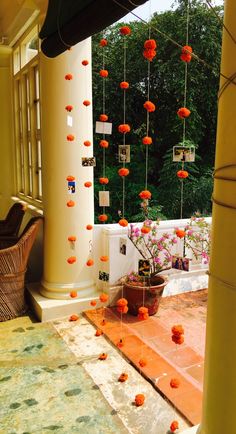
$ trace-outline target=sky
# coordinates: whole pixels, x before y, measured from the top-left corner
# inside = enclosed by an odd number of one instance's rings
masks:
[[[171,8],[171,6],[174,2],[174,0],[148,0],[144,5],[137,8],[133,10],[134,13],[139,16],[144,20],[148,20],[151,11],[151,15],[155,12],[161,12],[172,9]],[[128,14],[121,20],[124,21],[132,21],[138,19],[131,14]],[[213,7],[214,6],[221,5],[225,2],[222,0],[210,0]]]

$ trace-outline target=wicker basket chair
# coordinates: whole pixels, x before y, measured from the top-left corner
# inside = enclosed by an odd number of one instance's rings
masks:
[[[36,237],[40,225],[42,221],[42,217],[35,217],[30,220],[16,244],[6,249],[0,250],[0,321],[5,321],[14,318],[23,314],[26,310],[24,295],[24,285],[26,269],[27,264],[30,252]]]
[[[16,203],[12,205],[12,206],[8,212],[8,213],[5,220],[0,220],[0,236],[17,236],[25,213],[24,206],[22,203]]]

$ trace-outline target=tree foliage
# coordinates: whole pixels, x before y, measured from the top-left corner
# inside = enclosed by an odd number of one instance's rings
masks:
[[[178,218],[180,206],[179,181],[176,175],[178,164],[171,161],[172,147],[182,141],[182,122],[176,115],[177,109],[183,106],[184,90],[184,73],[185,65],[180,59],[181,49],[164,35],[185,46],[186,30],[186,0],[177,0],[177,9],[154,15],[151,20],[151,35],[158,43],[157,56],[151,64],[150,83],[150,100],[156,104],[156,111],[150,114],[150,127],[149,134],[153,139],[153,143],[149,148],[148,177],[148,188],[152,193],[153,202],[149,205],[158,206],[168,218]],[[186,138],[196,145],[198,158],[194,164],[188,162],[185,167],[191,175],[184,182],[184,216],[189,216],[198,210],[209,214],[211,209],[212,169],[214,162],[217,108],[217,98],[221,49],[221,27],[218,19],[201,0],[191,1],[189,29],[189,43],[200,60],[192,59],[188,69],[188,83],[187,106],[192,112],[186,123]],[[145,186],[145,155],[146,149],[141,140],[146,133],[146,112],[143,105],[147,98],[147,62],[143,56],[143,45],[148,36],[148,27],[141,22],[133,22],[129,24],[133,34],[127,37],[127,62],[126,79],[130,84],[130,88],[126,92],[126,123],[131,124],[131,132],[126,135],[126,143],[131,145],[131,160],[129,164],[130,174],[126,180],[125,216],[129,221],[140,213],[140,201],[138,194]],[[122,143],[122,136],[117,130],[118,125],[123,123],[123,91],[118,87],[123,78],[123,40],[119,33],[120,23],[109,27],[103,35],[99,34],[93,37],[93,80],[94,124],[103,110],[102,99],[103,93],[102,78],[98,75],[103,63],[102,52],[99,42],[102,37],[107,37],[108,45],[105,50],[105,67],[109,72],[109,76],[106,80],[106,92],[105,111],[113,125],[112,135],[108,137],[109,147],[106,151],[106,175],[111,179],[107,187],[111,193],[110,222],[116,222],[118,218],[118,211],[122,206],[122,181],[117,172],[121,165],[118,161],[118,145]],[[98,206],[98,191],[102,189],[97,179],[102,175],[102,150],[99,146],[99,141],[102,137],[95,134],[94,152],[97,160],[97,166],[95,170],[95,204],[96,216],[101,210]],[[222,13],[221,8],[217,7],[218,13]]]

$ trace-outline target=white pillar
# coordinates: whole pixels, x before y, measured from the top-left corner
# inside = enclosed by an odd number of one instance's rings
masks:
[[[41,54],[41,84],[42,106],[42,141],[43,199],[45,223],[44,228],[44,273],[42,284],[41,294],[46,297],[59,299],[68,298],[71,290],[78,290],[78,296],[83,296],[93,287],[92,268],[85,264],[91,256],[89,249],[91,242],[93,230],[86,230],[86,224],[94,224],[93,186],[87,189],[83,184],[87,181],[93,182],[93,167],[82,167],[82,157],[89,157],[93,156],[92,135],[92,111],[91,39],[89,38],[56,58],[50,59]],[[67,180],[68,175],[75,177],[76,187],[74,194],[69,194]],[[76,263],[70,264],[66,260],[72,256],[76,257]],[[75,135],[75,141],[67,141],[67,134]],[[68,236],[76,236],[77,241],[73,243],[68,241]],[[73,119],[73,125],[69,126],[67,120],[69,114]],[[69,73],[73,75],[73,80],[66,80],[64,76]],[[66,203],[71,200],[75,202],[75,206],[69,208]],[[73,109],[70,113],[64,109],[68,105],[72,105]],[[91,147],[86,147],[83,143],[87,140],[91,142]],[[89,65],[83,66],[81,62],[85,59],[89,61]],[[83,100],[89,100],[91,105],[87,106],[83,105]]]

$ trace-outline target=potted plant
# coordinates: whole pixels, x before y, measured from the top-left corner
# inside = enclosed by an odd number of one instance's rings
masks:
[[[139,267],[139,272],[133,272],[127,275],[124,282],[124,295],[128,301],[129,312],[134,315],[138,315],[138,309],[142,306],[147,307],[149,315],[153,315],[157,312],[162,294],[167,281],[166,276],[159,275],[160,273],[171,268],[171,250],[177,242],[177,237],[164,232],[161,236],[158,233],[159,221],[154,222],[146,218],[141,228],[134,224],[129,224],[128,237],[140,254],[142,261]]]

